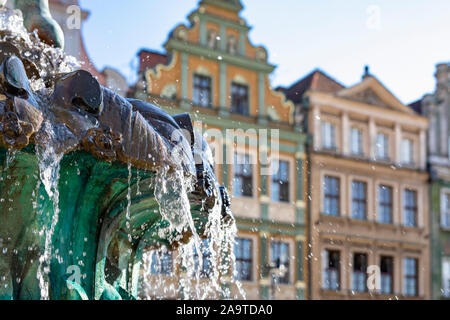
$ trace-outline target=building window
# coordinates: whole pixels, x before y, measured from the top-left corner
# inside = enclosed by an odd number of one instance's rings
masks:
[[[335,126],[332,124],[328,122],[322,122],[321,126],[322,140],[322,147],[323,149],[336,150],[335,133]]]
[[[151,261],[150,266],[150,270],[151,274],[156,275],[170,275],[172,272],[172,255],[170,251],[169,251],[165,248],[157,250],[152,250],[150,253]]]
[[[331,250],[325,250],[323,254],[323,289],[336,291],[340,290],[340,252]]]
[[[328,176],[324,176],[324,205],[323,203],[324,210],[324,215],[339,216],[340,208],[340,188],[339,184],[340,182],[339,178]]]
[[[355,128],[351,128],[350,135],[350,148],[351,154],[356,155],[363,155],[363,138],[362,131],[359,129]]]
[[[234,113],[244,115],[249,115],[249,99],[248,90],[249,92],[248,86],[234,83],[232,83],[231,86],[231,112]]]
[[[447,141],[447,145],[448,151],[447,149],[448,153],[447,155],[450,159],[450,137],[448,137]]]
[[[289,270],[289,263],[290,259],[289,250],[289,243],[284,242],[280,241],[271,241],[271,265],[273,265],[281,271],[279,277],[277,277],[278,283],[283,284],[289,284],[290,273]]]
[[[200,243],[200,250],[202,254],[202,262],[200,266],[200,259],[196,248],[194,244],[194,266],[195,274],[200,276],[202,278],[208,278],[211,272],[211,253],[209,248],[210,244],[210,243],[209,239],[202,239]]]
[[[442,263],[442,293],[444,297],[449,298],[450,298],[450,257],[444,257]]]
[[[208,35],[207,44],[208,48],[213,49],[217,49],[217,32],[214,30],[210,30],[208,31]]]
[[[367,183],[358,181],[353,181],[352,184],[352,218],[361,220],[365,220],[367,216]]]
[[[393,258],[391,257],[385,256],[381,256],[380,261],[380,265],[381,279],[380,283],[381,287],[380,289],[380,293],[385,294],[392,294],[393,292]]]
[[[233,55],[235,55],[237,52],[237,41],[235,36],[231,35],[229,35],[227,41],[227,52]]]
[[[379,133],[376,138],[376,159],[381,160],[388,160],[389,158],[389,143],[387,134]]]
[[[382,185],[380,185],[378,189],[379,201],[379,222],[381,223],[390,224],[393,222],[392,215],[393,205],[392,188],[388,186]]]
[[[236,243],[234,247],[235,259],[236,259],[235,266],[235,276],[236,280],[248,281],[252,281],[252,276],[253,264],[252,257],[253,253],[252,246],[252,240],[250,239],[236,238]]]
[[[271,189],[271,197],[272,201],[279,202],[289,202],[289,162],[285,161],[278,161],[278,172],[272,176]]]
[[[441,226],[445,228],[450,228],[450,195],[449,193],[445,193],[443,194],[442,195],[442,200],[441,213],[442,211],[441,220]]]
[[[253,185],[252,170],[252,166],[250,162],[250,156],[242,154],[235,154],[234,159],[234,169],[233,188],[233,192],[234,196],[247,197],[253,197]]]
[[[353,256],[353,291],[358,292],[366,292],[367,287],[366,283],[367,271],[367,255],[365,254],[359,253],[355,253]]]
[[[416,227],[417,225],[417,192],[412,190],[405,190],[404,193],[404,207],[403,211],[404,215],[404,225],[410,227]]]
[[[212,105],[211,84],[211,78],[207,76],[194,75],[194,82],[193,99],[193,103],[199,106],[205,107],[209,107]]]
[[[413,164],[413,144],[412,140],[408,139],[402,139],[401,152],[401,160],[403,164]]]
[[[413,258],[405,258],[404,261],[404,295],[407,296],[418,296],[418,260]]]

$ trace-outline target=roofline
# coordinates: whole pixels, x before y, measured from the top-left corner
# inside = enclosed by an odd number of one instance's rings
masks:
[[[403,106],[409,108],[408,105],[407,105],[396,96],[387,86],[374,75],[373,74],[369,74],[371,75],[361,81],[347,88],[343,89],[344,90],[348,89],[349,90],[363,83],[364,81],[372,79],[379,83],[387,92]]]
[[[322,92],[311,90],[307,90],[305,93],[306,96],[311,97],[315,95],[320,99],[320,97],[325,95],[328,98],[336,99],[338,101],[344,101],[353,105],[363,106],[369,109],[377,108],[377,110],[381,109],[388,113],[395,114],[401,114],[402,116],[415,118],[416,120],[428,125],[429,123],[429,119],[422,115],[415,112],[411,109],[413,112],[409,113],[394,109],[382,109],[381,107],[358,101],[351,100],[344,97],[338,96],[332,93]],[[411,107],[405,106],[409,109]]]
[[[199,3],[199,5],[203,5],[207,4],[216,6],[226,10],[229,10],[235,12],[239,12],[243,10],[245,8],[244,7],[241,2],[242,1],[238,1],[238,4],[234,4],[230,3],[217,1],[211,0],[201,0]]]
[[[162,51],[158,51],[153,49],[144,48],[140,48],[137,53],[136,55],[138,56],[143,52],[155,53],[156,54],[167,56],[168,54],[167,52],[163,53]]]
[[[300,78],[290,85],[288,86],[278,86],[279,89],[288,89],[293,87],[302,81],[308,78],[309,77],[314,75],[314,73],[318,72],[320,73],[334,82],[338,85],[344,88],[346,88],[346,86],[341,83],[324,71],[318,67],[315,68],[304,76]]]

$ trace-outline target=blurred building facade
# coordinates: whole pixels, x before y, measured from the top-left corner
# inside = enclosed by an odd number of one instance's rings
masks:
[[[426,169],[426,134],[429,121],[400,102],[367,69],[360,83],[346,88],[318,69],[288,88],[279,88],[290,99],[303,109],[309,111],[309,132],[314,135],[309,151],[311,180],[310,191],[308,240],[311,246],[309,251],[310,273],[310,299],[376,299],[401,298],[424,299],[429,298],[429,275],[430,271],[429,250],[428,175]]]
[[[187,112],[209,132],[208,138],[216,159],[216,175],[222,184],[226,186],[232,196],[232,209],[237,222],[238,234],[235,250],[236,258],[236,278],[242,283],[248,299],[305,299],[305,230],[305,146],[306,136],[299,122],[294,121],[294,105],[281,93],[271,89],[269,76],[276,67],[268,63],[268,53],[264,47],[252,45],[248,37],[250,27],[239,15],[243,5],[237,0],[201,0],[198,8],[188,16],[190,26],[179,25],[171,32],[165,45],[166,53],[159,53],[147,50],[140,51],[139,81],[134,90],[134,97],[156,104],[172,114]],[[167,275],[167,283],[173,282],[177,271],[167,267],[165,272],[153,275],[158,278],[163,273]],[[271,168],[277,162],[279,167],[268,174],[262,169]],[[278,290],[272,290],[273,279],[278,283]],[[232,297],[236,295],[238,289],[231,285]],[[267,141],[261,143],[260,139],[267,131]],[[227,129],[238,130],[229,137]],[[168,298],[176,298],[178,293],[173,291]],[[161,297],[168,294],[167,290],[156,294]],[[279,136],[273,136],[272,129],[278,130]],[[236,136],[247,138],[241,141],[235,140]]]
[[[437,65],[435,76],[436,78],[436,90],[431,94],[427,94],[420,100],[410,105],[414,110],[428,118],[430,122],[430,127],[428,133],[428,160],[431,179],[430,192],[430,216],[432,236],[431,259],[431,271],[432,299],[450,299],[450,63],[445,63]]]

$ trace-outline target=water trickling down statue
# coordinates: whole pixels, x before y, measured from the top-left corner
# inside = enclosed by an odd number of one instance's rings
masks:
[[[213,212],[219,212],[220,224],[225,228],[235,228],[226,189],[220,187],[214,175],[211,151],[202,137],[194,133],[189,114],[171,116],[157,107],[142,101],[124,98],[101,86],[89,72],[77,69],[75,61],[60,50],[64,42],[61,30],[50,16],[47,0],[15,0],[16,8],[22,9],[25,25],[30,32],[37,27],[37,35],[25,31],[20,14],[3,7],[0,11],[0,299],[132,299],[136,297],[142,257],[145,248],[162,244],[173,247],[186,242],[191,236],[204,235]]]

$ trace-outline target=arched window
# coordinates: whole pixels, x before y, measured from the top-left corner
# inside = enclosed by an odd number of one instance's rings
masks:
[[[267,61],[267,53],[265,49],[261,47],[257,49],[256,54],[256,59],[259,61],[263,61],[261,62]]]

